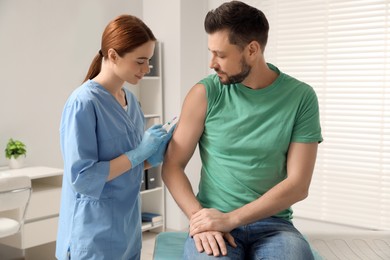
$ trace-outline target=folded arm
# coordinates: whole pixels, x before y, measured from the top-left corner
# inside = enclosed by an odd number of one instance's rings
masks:
[[[316,158],[318,143],[291,143],[288,153],[287,162],[287,178],[275,186],[256,200],[228,213],[223,213],[213,209],[203,209],[193,215],[190,221],[190,236],[207,230],[215,230],[223,232],[228,232],[237,227],[254,222],[261,219],[272,216],[285,209],[291,206],[295,203],[307,197]]]

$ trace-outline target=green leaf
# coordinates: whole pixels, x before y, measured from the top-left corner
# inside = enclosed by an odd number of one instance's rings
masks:
[[[5,154],[6,158],[10,159],[13,155],[16,159],[17,158],[21,155],[26,155],[26,147],[24,143],[18,140],[13,140],[11,137],[8,142],[5,150]]]

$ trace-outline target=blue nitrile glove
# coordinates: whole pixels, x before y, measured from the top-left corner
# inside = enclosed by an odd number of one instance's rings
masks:
[[[157,125],[154,125],[145,131],[144,136],[139,146],[133,150],[126,152],[125,154],[128,158],[132,164],[132,168],[134,168],[138,165],[144,161],[157,151],[160,145],[165,139],[168,134],[161,124]]]
[[[152,167],[156,167],[158,165],[163,161],[167,146],[172,137],[174,129],[175,129],[176,125],[176,124],[173,126],[172,126],[168,133],[164,138],[164,140],[160,145],[155,153],[146,160],[152,165]]]

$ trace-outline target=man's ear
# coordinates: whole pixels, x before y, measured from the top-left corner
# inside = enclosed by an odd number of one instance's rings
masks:
[[[108,59],[114,63],[116,63],[117,60],[119,56],[116,51],[112,48],[111,47],[108,51]]]
[[[247,47],[248,49],[248,53],[250,57],[255,57],[260,51],[261,53],[261,48],[260,44],[256,41],[253,41],[249,43]]]

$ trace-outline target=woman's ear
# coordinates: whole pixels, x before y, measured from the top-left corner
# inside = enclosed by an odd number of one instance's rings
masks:
[[[112,48],[111,47],[108,51],[108,55],[107,55],[109,60],[114,63],[116,63],[118,56],[117,52]]]

